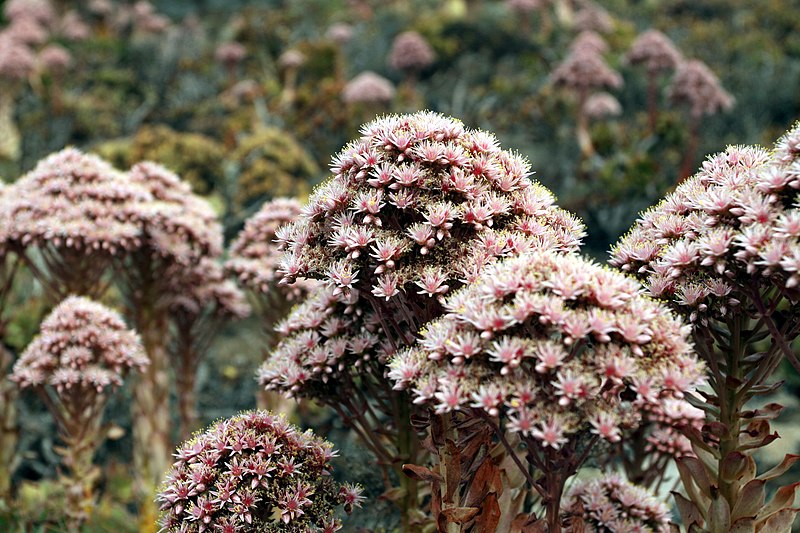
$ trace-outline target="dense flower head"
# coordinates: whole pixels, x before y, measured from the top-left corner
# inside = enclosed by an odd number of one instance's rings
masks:
[[[548,251],[511,258],[487,267],[477,280],[445,300],[445,316],[428,324],[416,346],[398,353],[389,363],[389,376],[399,388],[411,389],[416,402],[429,405],[439,412],[482,408],[489,416],[507,416],[507,428],[557,450],[574,435],[591,433],[611,442],[619,442],[623,430],[639,424],[638,412],[644,405],[678,396],[698,383],[705,369],[693,354],[688,338],[689,330],[659,303],[640,294],[640,285],[633,279],[572,254],[560,255]]]
[[[578,247],[584,226],[569,214],[553,205],[554,197],[547,189],[529,179],[529,164],[520,155],[500,149],[493,134],[468,129],[457,120],[427,111],[409,115],[385,116],[363,127],[362,137],[346,147],[333,161],[333,177],[318,188],[312,195],[299,220],[278,233],[286,251],[281,268],[285,281],[308,277],[324,280],[335,288],[335,293],[354,294],[387,302],[419,300],[421,306],[474,279],[482,267],[498,257],[537,248],[571,251]]]
[[[701,410],[692,406],[686,399],[666,398],[659,402],[648,405],[644,414],[645,422],[650,428],[646,438],[647,442],[646,451],[655,457],[666,456],[677,458],[695,455],[690,440],[681,432],[688,430],[701,431],[705,421],[705,413]]]
[[[185,533],[240,532],[245,533],[268,532],[304,533],[314,531],[332,532],[341,529],[341,522],[336,516],[337,509],[342,508],[348,512],[362,501],[359,487],[335,482],[330,476],[330,461],[335,455],[331,444],[308,432],[302,432],[283,418],[264,411],[244,413],[218,422],[179,447],[175,455],[176,460],[157,496],[162,512],[160,523],[164,531]]]
[[[366,370],[375,375],[382,376],[386,361],[393,354],[393,349],[382,335],[379,318],[370,310],[364,310],[338,295],[333,294],[333,287],[322,287],[313,292],[304,302],[295,308],[276,328],[281,337],[281,341],[261,367],[258,374],[259,382],[266,389],[279,391],[291,396],[301,396],[324,400],[337,397],[351,381]]]
[[[612,250],[612,264],[641,278],[652,296],[671,300],[676,308],[696,319],[707,314],[718,317],[742,309],[746,311],[752,290],[767,289],[777,283],[790,292],[797,291],[800,224],[797,209],[797,191],[800,186],[800,157],[786,149],[797,137],[800,128],[796,127],[779,142],[773,155],[761,148],[732,146],[722,153],[709,157],[697,174],[681,184],[660,203],[643,214],[630,231]]]
[[[596,3],[590,3],[577,12],[574,23],[576,30],[583,31],[589,30],[601,33],[608,33],[614,31],[614,20],[607,11]]]
[[[296,220],[301,211],[301,202],[291,198],[277,198],[264,204],[257,213],[247,220],[244,227],[230,246],[229,259],[225,264],[226,270],[236,277],[240,284],[248,289],[257,293],[267,294],[273,291],[277,291],[290,301],[299,301],[313,288],[314,283],[309,280],[298,280],[290,285],[278,284],[282,276],[278,271],[282,257],[276,238],[276,233],[280,227]]]
[[[152,196],[148,191],[126,179],[124,175],[100,158],[68,147],[40,161],[35,168],[12,184],[0,203],[0,244],[3,248],[47,245],[52,248],[82,250],[87,254],[100,252],[114,254],[139,246],[141,235],[138,213],[142,204],[151,200]]]
[[[5,3],[3,11],[6,19],[13,22],[22,19],[32,19],[45,26],[51,25],[54,21],[56,17],[56,12],[50,0],[9,0]]]
[[[618,116],[622,113],[622,109],[618,100],[611,94],[604,92],[592,94],[585,102],[583,111],[587,117],[594,119],[599,119]]]
[[[40,45],[47,41],[50,36],[47,30],[41,23],[34,19],[28,17],[24,18],[15,19],[7,28],[4,33],[13,39],[21,43],[28,45]]]
[[[6,31],[0,34],[0,82],[11,80],[16,81],[26,79],[34,70],[36,63],[36,56],[29,46],[19,41]]]
[[[229,318],[240,319],[246,318],[250,313],[250,308],[242,291],[230,280],[226,278],[222,265],[217,261],[209,257],[203,257],[199,262],[188,269],[182,268],[179,276],[174,276],[175,283],[173,305],[192,316],[199,316],[206,309],[210,309],[214,316],[225,319]]]
[[[626,56],[626,61],[632,65],[643,65],[650,74],[675,69],[682,59],[681,54],[670,39],[664,34],[658,30],[650,29],[639,35],[634,41]]]
[[[362,102],[371,103],[385,103],[390,101],[394,98],[395,92],[395,88],[391,81],[371,71],[365,71],[356,76],[346,84],[342,92],[342,98],[345,102],[352,103]]]
[[[435,56],[434,52],[424,37],[415,31],[406,31],[401,33],[394,39],[389,58],[389,63],[391,67],[397,70],[405,72],[417,72],[423,70],[433,63]]]
[[[567,525],[564,532],[573,533],[583,532],[590,533],[665,533],[669,531],[669,508],[653,494],[644,488],[633,484],[616,474],[607,474],[602,477],[590,480],[577,480],[564,497],[563,512]]]
[[[577,37],[572,42],[569,49],[571,53],[577,50],[584,49],[589,52],[594,52],[597,54],[604,54],[609,51],[609,46],[603,37],[595,31],[590,30],[586,30],[579,33]]]
[[[143,238],[148,246],[156,255],[181,264],[188,265],[197,263],[201,257],[208,256],[217,257],[221,255],[223,243],[222,229],[215,212],[208,202],[192,192],[190,185],[181,179],[174,173],[159,164],[151,162],[141,162],[133,166],[126,175],[131,183],[144,189],[151,194],[153,201],[139,204],[137,214],[143,225]]]
[[[64,38],[69,41],[83,41],[87,39],[91,36],[91,29],[76,10],[68,10],[63,16],[59,24],[58,33]]]
[[[305,55],[297,49],[288,49],[281,54],[278,59],[278,63],[281,68],[288,69],[297,69],[305,63],[306,59]]]
[[[335,43],[341,46],[346,44],[352,39],[354,31],[351,25],[344,23],[334,23],[327,29],[325,36]]]
[[[691,115],[698,118],[704,115],[712,115],[724,110],[730,109],[734,105],[735,99],[722,88],[719,80],[706,64],[699,60],[689,60],[679,64],[672,82],[668,90],[669,98],[676,102],[686,103],[690,110]]]
[[[621,76],[607,65],[597,50],[589,46],[581,46],[574,49],[556,68],[550,76],[552,83],[578,92],[595,90],[601,88],[617,88],[623,85]]]
[[[128,329],[120,316],[103,305],[83,297],[71,296],[59,304],[41,324],[40,333],[28,346],[15,364],[11,378],[23,388],[49,386],[56,390],[59,396],[74,395],[79,396],[91,392],[104,393],[121,385],[126,374],[131,371],[141,371],[148,363],[139,336],[133,331]]]
[[[242,61],[246,57],[247,51],[244,45],[237,42],[228,42],[219,46],[215,51],[215,60],[224,65],[234,65]]]
[[[62,46],[55,44],[50,44],[42,49],[38,54],[37,61],[44,70],[54,73],[63,73],[72,63],[72,55]]]

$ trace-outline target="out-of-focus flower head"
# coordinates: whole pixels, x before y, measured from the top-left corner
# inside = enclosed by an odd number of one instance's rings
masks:
[[[278,198],[264,204],[259,211],[245,222],[245,226],[230,246],[229,259],[225,264],[225,269],[238,280],[241,285],[254,292],[267,295],[275,291],[288,300],[296,302],[302,300],[317,284],[309,280],[301,279],[290,285],[278,284],[282,277],[278,270],[283,255],[276,241],[276,233],[280,227],[296,220],[301,211],[301,205],[299,201],[289,198]]]
[[[324,280],[339,293],[354,293],[388,302],[417,300],[423,306],[462,284],[472,282],[482,267],[498,257],[536,248],[570,251],[578,249],[584,226],[569,214],[555,206],[553,194],[529,178],[529,164],[521,156],[501,149],[493,134],[465,128],[459,121],[429,111],[383,117],[363,126],[361,138],[349,144],[332,162],[333,176],[313,193],[299,220],[280,231],[278,237],[286,251],[281,269],[287,283],[304,276]]]
[[[689,440],[681,431],[692,430],[700,432],[705,422],[705,413],[701,410],[692,406],[686,399],[667,398],[659,402],[648,405],[645,412],[645,423],[650,426],[650,431],[646,438],[647,442],[646,452],[656,457],[661,456],[668,456],[672,458],[678,458],[695,455]]]
[[[8,80],[15,81],[24,80],[34,71],[36,63],[36,57],[32,50],[25,44],[12,37],[6,30],[0,34],[0,82],[4,82]]]
[[[154,6],[148,1],[144,0],[140,0],[133,5],[131,12],[132,19],[134,28],[139,31],[152,34],[161,33],[169,27],[170,21],[167,17],[156,12]]]
[[[342,46],[348,43],[352,39],[354,30],[351,25],[344,23],[335,23],[330,26],[326,32],[326,37],[338,45]]]
[[[245,46],[237,42],[228,42],[219,46],[215,51],[215,60],[219,63],[225,66],[233,66],[244,60],[247,54],[247,50]]]
[[[563,514],[566,524],[564,531],[568,533],[588,532],[599,533],[667,533],[669,529],[670,514],[669,508],[653,494],[644,488],[633,484],[616,474],[608,474],[596,479],[576,481],[565,496],[563,506]]]
[[[224,319],[243,319],[250,315],[250,308],[243,293],[231,280],[227,279],[220,263],[214,259],[207,257],[202,257],[199,262],[188,269],[182,269],[180,275],[174,276],[175,284],[172,291],[175,295],[172,302],[172,307],[180,310],[190,316],[199,317],[208,309],[215,318]]]
[[[539,10],[547,6],[549,0],[505,0],[505,4],[507,8],[515,12],[524,14]]]
[[[386,362],[393,352],[380,327],[380,321],[373,311],[355,305],[352,299],[347,300],[334,294],[332,287],[321,287],[314,292],[275,328],[283,339],[260,368],[258,374],[259,383],[268,390],[275,390],[291,396],[307,397],[324,401],[339,397],[359,375],[383,376]]]
[[[427,325],[415,347],[399,352],[390,362],[389,376],[399,388],[411,388],[415,403],[426,404],[441,413],[474,408],[483,410],[490,416],[506,416],[506,428],[538,442],[541,446],[556,449],[581,434],[592,433],[610,442],[619,442],[623,431],[639,424],[638,407],[678,396],[697,385],[705,369],[693,353],[688,338],[689,330],[661,304],[640,294],[640,285],[633,279],[572,254],[538,252],[504,260],[486,268],[477,280],[446,299],[444,317]]]
[[[630,231],[612,250],[611,264],[641,278],[652,296],[669,300],[674,307],[694,320],[725,316],[735,312],[749,312],[754,292],[767,290],[778,284],[792,300],[796,298],[800,264],[800,215],[797,211],[797,190],[800,186],[800,162],[796,149],[799,127],[795,128],[780,140],[772,155],[762,148],[734,146],[707,159],[698,173],[680,185],[660,203],[643,214]]]
[[[88,8],[89,12],[95,15],[103,17],[111,15],[114,10],[114,6],[111,0],[90,0],[88,3]]]
[[[607,11],[596,3],[592,2],[580,9],[575,16],[575,28],[579,31],[585,31],[589,30],[601,33],[611,33],[614,29],[614,20]]]
[[[664,34],[658,30],[650,29],[639,35],[634,41],[625,57],[627,62],[632,65],[642,65],[650,73],[657,73],[675,69],[682,60],[681,54],[670,39]]]
[[[40,333],[28,346],[15,364],[11,379],[23,388],[34,387],[50,387],[62,398],[77,398],[89,394],[105,394],[121,385],[125,376],[131,371],[141,371],[148,363],[139,336],[133,331],[128,329],[120,316],[103,305],[82,297],[72,296],[60,303],[41,324]]]
[[[570,52],[574,52],[578,50],[586,50],[601,55],[608,52],[609,48],[607,43],[601,35],[595,31],[589,30],[580,32],[570,45]]]
[[[597,50],[590,46],[581,46],[574,49],[556,68],[549,77],[554,85],[580,92],[591,91],[603,88],[617,88],[622,86],[623,82],[621,76],[607,65]]]
[[[622,109],[618,100],[611,94],[604,92],[592,94],[584,104],[584,112],[589,118],[596,119],[600,119],[618,116],[622,113]]]
[[[394,39],[389,58],[389,65],[395,69],[404,72],[418,72],[426,68],[434,62],[435,54],[425,38],[416,31],[406,31],[401,33]]]
[[[143,241],[157,256],[182,265],[194,265],[204,256],[217,257],[221,255],[223,243],[222,228],[212,207],[207,201],[192,192],[191,187],[174,173],[159,164],[151,162],[142,162],[133,166],[127,174],[129,182],[149,192],[154,201],[138,205],[138,216],[143,225]]]
[[[83,41],[89,38],[91,34],[91,31],[89,27],[83,20],[78,12],[74,10],[70,10],[65,13],[59,24],[59,34],[69,41]]]
[[[159,523],[166,532],[196,533],[216,531],[336,531],[342,527],[336,516],[337,509],[342,508],[348,513],[363,500],[360,487],[335,482],[330,475],[330,460],[336,455],[330,444],[308,431],[304,433],[284,419],[264,411],[246,413],[220,421],[178,448],[175,462],[157,496],[162,513]]]
[[[40,22],[33,18],[25,17],[13,20],[4,33],[13,39],[21,43],[28,45],[40,45],[47,41],[50,36],[48,31]]]
[[[56,19],[56,13],[50,0],[9,0],[5,2],[4,11],[5,18],[13,23],[23,19],[31,19],[46,27],[50,27]]]
[[[705,115],[712,115],[724,110],[730,109],[735,104],[735,99],[723,89],[718,78],[709,68],[706,64],[699,60],[689,60],[679,64],[673,80],[668,89],[669,99],[679,103],[684,103],[688,106],[692,116],[698,118]]]
[[[297,69],[305,63],[306,59],[305,55],[297,49],[288,49],[281,54],[278,59],[278,65],[283,69]]]
[[[395,88],[391,81],[371,71],[365,71],[356,76],[346,84],[342,92],[342,98],[345,102],[352,103],[362,102],[367,103],[388,103],[394,98],[395,92]]]
[[[30,246],[46,247],[50,250],[73,250],[87,254],[116,254],[138,247],[141,241],[141,233],[139,212],[143,204],[152,200],[152,195],[97,156],[83,153],[75,148],[67,148],[40,161],[34,169],[9,186],[9,194],[5,194],[0,201],[0,244],[4,248],[24,249]]]
[[[43,70],[57,74],[64,73],[72,63],[72,55],[62,46],[55,44],[49,44],[38,53],[37,61]]]

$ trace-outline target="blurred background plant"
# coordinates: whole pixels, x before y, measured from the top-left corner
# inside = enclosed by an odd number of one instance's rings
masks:
[[[502,145],[530,159],[536,179],[559,196],[559,205],[583,218],[588,230],[583,251],[600,258],[643,210],[661,197],[708,155],[730,144],[770,144],[800,116],[800,14],[793,1],[699,0],[638,1],[630,0],[404,0],[173,0],[126,2],[114,0],[0,0],[0,176],[7,184],[16,181],[47,155],[71,145],[99,154],[120,170],[150,159],[176,173],[214,208],[228,244],[265,202],[286,195],[303,200],[325,176],[329,159],[377,113],[430,109],[459,117],[466,125],[494,132]],[[258,388],[252,376],[264,357],[263,313],[223,325],[194,370],[198,426],[254,406]],[[14,512],[0,518],[34,528],[57,495],[53,424],[40,406],[9,393],[17,421],[0,429],[19,443],[6,464],[13,465]],[[112,426],[95,459],[106,474],[99,487],[97,511],[85,530],[134,530],[136,506],[129,480],[132,457],[131,387],[124,385],[105,409]],[[39,321],[57,302],[48,286],[29,269],[19,268],[5,304],[3,336],[5,373],[38,330]],[[593,32],[605,44],[592,52],[620,77],[582,97],[553,74],[573,54],[581,32]],[[307,405],[295,414],[297,422],[317,428],[347,454],[366,453],[331,414]],[[347,526],[389,530],[400,522],[390,508],[375,504],[352,517]],[[673,73],[689,66],[715,89],[705,103],[696,103],[698,80],[686,94]],[[380,477],[351,461],[336,474],[365,481],[367,496],[374,500],[383,490]],[[646,54],[636,48],[656,29],[674,44]],[[178,392],[174,387],[167,398],[173,428],[179,428]],[[102,300],[121,309],[122,294],[112,286]],[[800,379],[786,371],[791,395],[798,396]],[[37,252],[25,245],[32,264],[41,266]],[[781,430],[788,452],[795,441]],[[408,51],[396,57],[404,34]],[[9,263],[25,258],[10,253]],[[704,62],[686,64],[681,57]]]

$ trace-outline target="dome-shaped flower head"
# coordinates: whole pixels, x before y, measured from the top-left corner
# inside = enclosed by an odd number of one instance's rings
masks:
[[[180,446],[175,454],[177,458],[157,496],[162,512],[160,524],[165,532],[196,533],[218,531],[304,533],[310,531],[334,532],[342,527],[336,513],[340,508],[349,513],[353,506],[360,506],[362,499],[359,487],[335,482],[331,477],[331,458],[335,456],[332,445],[308,431],[304,433],[284,419],[264,411],[244,413],[217,423]]]
[[[389,59],[389,65],[395,69],[407,73],[415,73],[423,70],[433,63],[435,56],[434,52],[424,37],[415,31],[405,31],[396,36],[391,49]]]
[[[153,199],[148,191],[127,180],[124,175],[96,156],[85,154],[74,148],[67,148],[40,161],[35,168],[12,184],[0,204],[0,246],[22,253],[32,247],[47,251],[47,269],[36,269],[48,278],[43,283],[63,298],[70,293],[91,294],[101,284],[97,283],[111,259],[137,248],[141,241],[140,213],[142,205]]]
[[[394,351],[383,334],[380,321],[373,311],[353,305],[353,299],[345,300],[339,295],[334,295],[332,287],[322,287],[313,292],[304,302],[292,310],[288,317],[278,324],[275,329],[281,336],[281,341],[259,370],[259,383],[268,390],[275,390],[291,396],[308,397],[325,403],[333,399],[341,400],[355,378],[360,375],[382,376],[387,360]]]
[[[589,30],[601,33],[611,33],[614,29],[614,20],[607,11],[596,3],[590,3],[578,11],[575,17],[575,28],[579,31],[585,31]]]
[[[128,372],[142,370],[148,363],[138,335],[127,327],[119,315],[102,305],[85,298],[72,296],[60,303],[41,324],[40,333],[28,346],[15,364],[11,378],[23,388],[34,387],[45,387],[53,389],[65,402],[91,394],[103,395],[120,386]]]
[[[0,34],[0,82],[10,80],[17,81],[26,79],[33,71],[36,64],[36,57],[33,52],[28,46],[14,38],[7,31]]]
[[[578,50],[585,49],[600,55],[601,55],[609,51],[609,47],[606,41],[599,33],[589,30],[580,32],[570,45],[570,52],[574,52]]]
[[[698,118],[705,115],[712,115],[720,111],[729,109],[733,106],[735,101],[733,97],[723,89],[718,78],[709,68],[706,64],[698,60],[689,60],[679,64],[673,80],[668,89],[669,98],[676,102],[685,103],[688,107],[692,116]]]
[[[394,98],[395,92],[395,88],[391,81],[371,71],[365,71],[355,77],[346,84],[342,92],[342,99],[348,103],[356,103],[360,102],[369,103],[388,103]]]
[[[618,100],[611,94],[604,92],[592,94],[584,104],[584,112],[588,118],[599,119],[618,116],[622,113],[622,109]]]
[[[632,65],[642,65],[650,73],[656,73],[675,69],[682,59],[681,54],[670,39],[664,34],[658,30],[650,29],[639,35],[634,41],[625,57],[628,63]]]
[[[754,147],[729,147],[725,152],[709,157],[697,174],[680,185],[660,203],[643,214],[630,231],[612,250],[611,264],[636,275],[643,281],[652,296],[669,300],[674,307],[692,319],[724,316],[732,312],[749,313],[754,293],[770,290],[776,283],[793,292],[798,281],[791,257],[797,257],[798,238],[796,204],[796,191],[800,184],[797,161],[778,149],[772,159],[767,151]]]
[[[297,49],[288,49],[281,54],[278,59],[278,65],[283,69],[297,69],[305,63],[306,59],[305,55]]]
[[[605,88],[617,88],[623,85],[621,76],[607,65],[597,50],[589,46],[582,46],[574,49],[556,68],[550,76],[552,83],[558,87],[563,87],[580,93]]]
[[[624,429],[634,427],[640,422],[632,405],[646,405],[662,398],[677,397],[698,383],[704,368],[695,357],[687,338],[690,331],[661,304],[640,294],[640,285],[633,279],[575,255],[542,252],[511,258],[487,267],[477,280],[446,299],[444,317],[427,325],[415,347],[398,353],[390,362],[389,376],[399,388],[412,388],[415,403],[425,403],[440,413],[477,408],[489,415],[507,417],[506,427],[543,447],[558,449],[578,434],[592,433],[610,442],[618,442]]]
[[[290,285],[278,284],[282,277],[278,270],[283,255],[276,240],[276,233],[279,227],[292,222],[300,215],[301,205],[299,201],[289,198],[277,198],[264,204],[259,211],[245,222],[245,226],[230,246],[229,259],[225,264],[226,270],[236,277],[241,285],[256,293],[268,295],[274,291],[290,301],[297,302],[304,298],[315,284],[309,280],[300,280]]]
[[[237,42],[229,42],[221,45],[215,50],[215,60],[226,67],[240,63],[246,56],[247,52],[245,46]]]
[[[32,19],[46,27],[50,26],[56,18],[56,13],[50,0],[8,0],[5,4],[3,11],[6,19],[13,22],[23,19]]]
[[[16,19],[8,26],[4,33],[13,39],[21,43],[32,46],[40,45],[47,41],[49,37],[49,33],[46,28],[34,18],[25,17]]]
[[[205,311],[210,311],[215,318],[228,319],[244,319],[250,314],[250,308],[241,290],[230,280],[226,279],[222,265],[217,261],[208,257],[202,257],[199,262],[188,270],[175,277],[176,281],[175,294],[172,307],[192,316],[199,316]]]
[[[404,322],[412,336],[416,330],[410,321],[415,317],[422,323],[439,314],[438,298],[461,285],[473,281],[482,267],[500,256],[515,254],[535,248],[571,251],[578,247],[584,228],[574,217],[553,205],[554,197],[545,188],[529,179],[529,165],[521,156],[501,149],[492,134],[467,129],[457,120],[426,111],[410,115],[388,116],[373,121],[362,128],[363,137],[347,146],[333,161],[334,176],[314,192],[299,220],[278,233],[286,251],[281,269],[287,282],[304,276],[324,280],[339,292],[370,300],[386,320]]]
[[[64,72],[68,69],[72,62],[72,55],[63,47],[56,44],[50,44],[43,48],[38,54],[37,61],[45,71],[59,74]]]
[[[507,8],[517,13],[525,14],[537,11],[547,6],[548,0],[505,0],[505,4]]]
[[[142,162],[133,166],[127,174],[129,181],[152,194],[153,201],[145,204],[139,204],[139,210],[137,214],[143,225],[143,238],[146,242],[146,246],[158,256],[173,262],[185,265],[195,264],[204,256],[221,256],[223,239],[221,226],[213,209],[207,201],[192,192],[190,185],[161,165],[153,162]]]
[[[608,474],[596,479],[576,481],[567,494],[563,504],[563,513],[566,523],[565,532],[570,533],[584,532],[589,533],[667,533],[669,529],[669,508],[653,494],[642,487],[632,484],[617,474]]]
[[[70,10],[65,13],[59,24],[59,34],[69,41],[83,41],[89,38],[91,34],[91,28],[84,22],[77,10]]]
[[[335,23],[330,26],[326,32],[326,37],[338,45],[342,46],[348,43],[352,39],[354,31],[351,25],[344,23]]]

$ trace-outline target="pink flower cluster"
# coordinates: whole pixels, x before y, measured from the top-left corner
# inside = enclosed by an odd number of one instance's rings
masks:
[[[207,201],[193,193],[189,184],[161,165],[153,162],[142,162],[133,166],[127,174],[129,182],[147,191],[152,196],[152,201],[136,204],[136,214],[142,226],[142,239],[156,255],[182,265],[194,265],[204,256],[220,257],[223,247],[223,238],[221,226],[213,209]]]
[[[574,24],[575,29],[582,31],[595,31],[601,33],[609,33],[613,31],[615,25],[613,17],[602,7],[598,3],[590,2],[583,6],[577,13],[575,17]]]
[[[393,351],[382,334],[377,316],[370,310],[364,310],[346,301],[339,295],[334,295],[332,287],[324,287],[316,290],[284,320],[275,328],[283,339],[259,369],[259,383],[267,389],[280,391],[290,395],[305,396],[323,400],[334,399],[365,370],[375,376],[383,376],[386,361]]]
[[[342,98],[344,102],[351,103],[385,103],[390,101],[394,98],[395,92],[395,88],[391,81],[371,71],[365,71],[356,76],[346,84],[342,92]]]
[[[563,87],[580,93],[584,93],[605,88],[620,88],[623,84],[622,77],[607,65],[602,57],[608,45],[596,32],[582,32],[575,40],[568,55],[556,68],[550,75],[551,82],[558,87]]]
[[[705,413],[701,410],[694,407],[685,400],[674,398],[665,398],[660,402],[647,406],[644,416],[651,429],[646,439],[648,444],[645,451],[656,456],[668,456],[674,458],[678,458],[695,455],[689,439],[680,432],[684,429],[692,429],[699,432],[705,423]]]
[[[204,257],[195,265],[188,269],[182,269],[181,274],[175,277],[173,308],[179,308],[190,316],[200,316],[204,310],[210,310],[215,317],[224,319],[229,318],[243,319],[250,315],[250,308],[243,293],[233,282],[226,278],[222,266],[214,259]]]
[[[283,254],[275,240],[278,228],[295,220],[301,212],[301,205],[298,200],[286,198],[277,198],[264,204],[257,213],[247,220],[244,227],[230,246],[229,258],[225,265],[225,269],[238,280],[241,285],[254,292],[267,295],[276,290],[289,301],[301,301],[316,284],[309,280],[299,280],[291,285],[279,284],[282,275],[277,271]]]
[[[389,63],[391,67],[399,71],[408,72],[418,72],[426,68],[432,64],[435,58],[435,54],[425,38],[415,31],[406,31],[398,34],[392,45],[389,58]]]
[[[634,41],[626,56],[627,62],[632,65],[642,65],[650,73],[657,73],[675,69],[682,60],[682,55],[668,37],[658,30],[650,29],[639,35]]]
[[[385,116],[364,126],[362,138],[348,145],[333,161],[334,176],[315,192],[298,220],[277,233],[286,251],[281,268],[286,282],[303,276],[322,279],[334,286],[336,293],[368,295],[391,304],[394,299],[427,301],[475,279],[482,267],[498,257],[537,248],[571,251],[578,247],[584,228],[574,217],[553,205],[553,194],[529,179],[529,165],[521,156],[500,149],[496,139],[489,133],[466,129],[460,121],[430,112],[420,112],[411,115]]]
[[[800,125],[781,138],[773,154],[757,147],[732,147],[708,159],[697,174],[683,183],[660,203],[643,214],[631,230],[612,250],[611,264],[642,278],[652,296],[669,299],[693,320],[702,315],[722,316],[746,306],[751,291],[771,288],[776,283],[788,291],[796,291],[800,278],[800,214],[795,206],[800,180],[800,155],[797,150]]]
[[[0,204],[0,244],[4,249],[46,245],[56,249],[73,249],[87,254],[100,252],[112,254],[137,247],[141,242],[140,219],[140,205],[152,198],[147,190],[127,180],[125,176],[97,156],[85,154],[74,148],[67,148],[40,161],[34,169],[10,185]]]
[[[121,385],[126,374],[131,370],[140,371],[149,363],[138,335],[127,327],[119,315],[102,305],[82,297],[72,296],[60,303],[41,324],[40,333],[28,346],[15,364],[11,379],[24,388],[50,387],[56,391],[56,395],[65,399],[71,397],[79,398],[94,394],[105,394]]]
[[[411,388],[415,403],[429,404],[439,413],[478,408],[490,416],[505,416],[507,429],[535,439],[543,447],[558,449],[575,435],[590,432],[610,442],[620,441],[623,430],[638,426],[641,407],[680,395],[697,384],[705,369],[694,355],[688,340],[689,330],[662,305],[641,295],[639,284],[634,280],[577,256],[541,252],[508,259],[487,268],[476,281],[445,300],[446,316],[427,325],[417,346],[398,353],[389,363],[389,376],[399,388]]]
[[[313,531],[331,533],[341,529],[341,522],[335,515],[340,505],[349,513],[353,506],[360,506],[363,498],[359,487],[335,482],[330,476],[330,461],[335,455],[332,445],[308,431],[304,433],[284,419],[264,411],[244,413],[219,422],[182,445],[175,454],[177,459],[157,497],[162,513],[160,523],[165,532],[197,533],[210,532],[230,533],[281,532],[303,533]]]
[[[596,119],[601,119],[607,117],[619,116],[622,112],[622,107],[618,100],[612,95],[606,92],[601,92],[591,95],[584,104],[583,111],[589,118]]]
[[[566,523],[565,533],[575,533],[589,531],[599,533],[667,533],[669,529],[669,508],[646,489],[630,483],[619,475],[610,474],[590,481],[583,480],[577,481],[565,496],[563,511]]]
[[[689,107],[691,115],[696,118],[717,113],[722,110],[728,110],[733,106],[735,101],[733,97],[723,89],[718,78],[709,68],[706,64],[698,60],[689,60],[679,64],[674,78],[668,90],[669,97],[674,101],[686,103]]]

